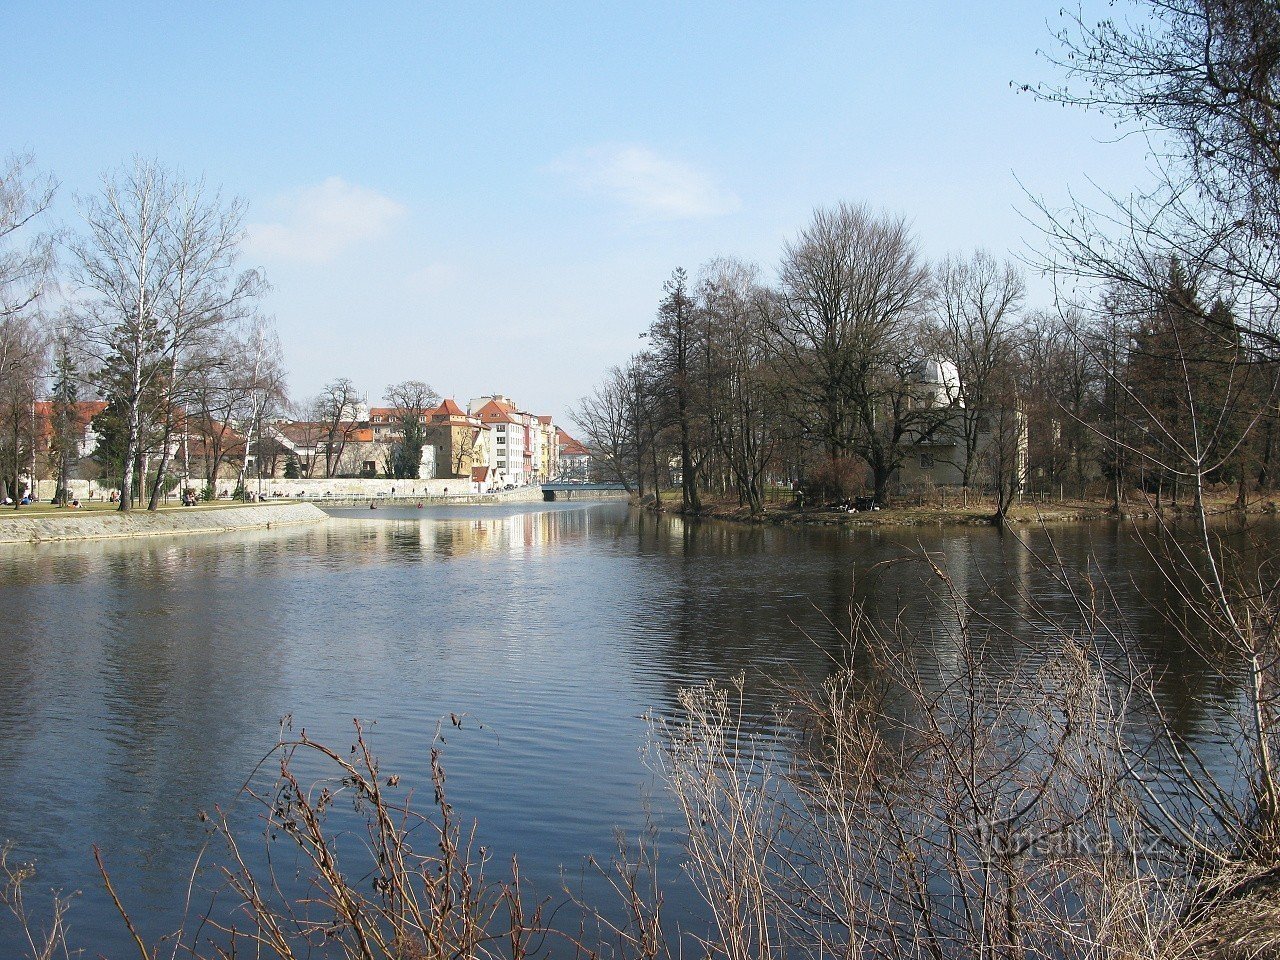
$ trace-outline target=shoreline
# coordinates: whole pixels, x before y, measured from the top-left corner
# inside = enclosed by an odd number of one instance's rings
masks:
[[[967,507],[892,506],[881,510],[857,512],[818,509],[801,511],[784,505],[757,516],[751,516],[743,506],[707,504],[700,511],[684,514],[676,503],[657,506],[648,502],[639,505],[648,512],[753,525],[836,527],[971,526],[996,526],[992,505],[980,503]],[[1158,510],[1152,505],[1130,504],[1119,513],[1112,511],[1110,503],[1078,501],[1054,504],[1023,503],[1012,508],[1005,522],[1014,526],[1035,523],[1080,523],[1106,521],[1169,519],[1176,520],[1194,515],[1190,508],[1168,507]],[[1232,503],[1211,503],[1207,512],[1213,518],[1277,515],[1276,502],[1268,500],[1249,504],[1242,511]]]
[[[49,511],[42,507],[32,516],[19,511],[0,512],[0,547],[6,546],[108,539],[128,539],[191,534],[213,534],[320,523],[334,519],[328,511],[367,508],[371,500],[380,508],[413,507],[420,503],[424,508],[455,507],[498,507],[510,505],[545,503],[539,490],[535,496],[527,489],[497,493],[440,497],[381,497],[268,500],[258,503],[201,504],[193,508],[169,506],[153,513],[140,507],[125,514],[113,509],[68,510]],[[561,502],[581,503],[614,501],[628,498],[608,495]]]
[[[330,517],[312,503],[306,501],[284,504],[251,504],[200,509],[174,508],[153,512],[138,510],[123,513],[115,510],[84,512],[69,511],[28,517],[20,515],[0,519],[0,545],[20,545],[103,539],[128,539],[187,534],[212,534],[326,522]]]

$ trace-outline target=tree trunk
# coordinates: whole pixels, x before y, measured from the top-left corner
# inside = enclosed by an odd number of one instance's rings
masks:
[[[170,458],[171,426],[171,418],[167,418],[165,429],[162,439],[160,460],[156,473],[156,480],[151,493],[147,509],[155,512],[158,508],[162,483]]]
[[[124,512],[129,512],[132,508],[135,462],[138,456],[139,436],[140,430],[138,409],[136,401],[131,404],[131,408],[129,412],[125,452],[118,510]]]

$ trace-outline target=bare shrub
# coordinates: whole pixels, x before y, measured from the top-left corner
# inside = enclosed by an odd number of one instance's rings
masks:
[[[794,707],[775,730],[744,730],[740,681],[728,688],[708,684],[682,693],[680,718],[661,725],[660,764],[686,818],[688,871],[714,918],[718,939],[701,944],[711,957],[837,956],[874,958],[1027,957],[1152,958],[1274,956],[1280,934],[1267,920],[1280,910],[1280,862],[1272,847],[1265,774],[1254,755],[1257,742],[1242,721],[1237,739],[1245,785],[1218,782],[1160,709],[1155,682],[1130,639],[1107,585],[1084,579],[1069,582],[1077,609],[1070,619],[1035,613],[1037,629],[1004,627],[965,601],[929,557],[920,557],[939,585],[945,602],[934,643],[945,642],[946,658],[926,667],[917,658],[921,638],[907,635],[900,620],[875,623],[855,608],[841,658],[822,685],[790,689]],[[777,737],[790,728],[796,739],[780,752]]]
[[[41,921],[32,915],[26,903],[24,888],[35,875],[34,867],[28,864],[14,862],[12,858],[12,845],[4,842],[0,847],[0,905],[11,914],[27,945],[27,957],[31,960],[55,960],[60,957],[68,958],[72,955],[66,943],[66,917],[70,904],[69,899],[57,894],[53,896],[47,919]]]
[[[857,457],[830,457],[824,459],[808,470],[805,476],[804,489],[808,498],[814,503],[826,503],[848,500],[866,490],[870,484],[870,471],[865,462]]]

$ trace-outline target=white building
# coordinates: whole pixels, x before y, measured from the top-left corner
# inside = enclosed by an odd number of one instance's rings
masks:
[[[532,481],[531,465],[533,453],[528,420],[533,419],[529,415],[520,413],[510,399],[499,394],[470,400],[468,413],[480,420],[487,434],[492,482],[500,488],[507,485],[522,486]]]

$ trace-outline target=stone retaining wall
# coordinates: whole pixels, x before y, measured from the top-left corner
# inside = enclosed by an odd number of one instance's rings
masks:
[[[355,496],[313,497],[308,495],[307,499],[321,506],[336,506],[366,505],[371,501],[386,505],[412,505],[419,503],[432,507],[458,505],[491,505],[526,502],[540,502],[544,499],[540,486],[533,486],[510,491],[500,491],[489,494],[473,494],[438,496],[401,496],[398,487],[396,496]]]
[[[328,516],[312,503],[287,503],[217,508],[178,508],[152,513],[141,509],[125,513],[111,511],[77,512],[70,509],[53,516],[23,517],[19,511],[12,511],[12,516],[0,517],[0,543],[37,543],[69,540],[148,537],[192,533],[217,533],[321,522]]]
[[[372,499],[415,497],[432,497],[477,494],[479,485],[464,479],[423,479],[411,480],[344,478],[320,479],[265,479],[261,480],[261,491],[268,500],[293,498],[298,499],[322,500],[327,498]],[[233,479],[220,479],[215,486],[219,495],[231,495],[238,483]],[[256,494],[260,488],[257,478],[248,478],[245,484],[249,492]]]

